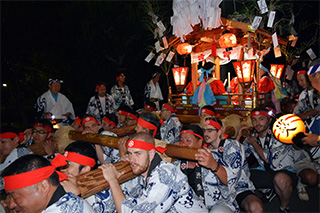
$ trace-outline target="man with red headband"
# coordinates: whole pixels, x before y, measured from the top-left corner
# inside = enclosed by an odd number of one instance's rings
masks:
[[[105,179],[109,182],[111,191],[117,211],[122,212],[166,212],[170,211],[179,212],[208,212],[208,211],[188,183],[187,177],[174,165],[165,161],[162,161],[160,157],[155,151],[159,149],[154,145],[155,143],[153,137],[147,133],[137,133],[127,142],[128,152],[128,157],[133,173],[140,176],[136,177],[144,181],[144,188],[137,192],[136,196],[125,195],[122,191],[118,182],[118,179],[121,175],[112,164],[106,164],[101,166]]]
[[[280,199],[280,212],[287,212],[289,209],[289,203],[292,192],[297,183],[297,178],[294,172],[294,150],[292,145],[282,143],[275,138],[270,128],[271,118],[266,109],[262,107],[256,108],[251,112],[251,119],[255,134],[245,139],[244,144],[247,158],[252,152],[259,164],[259,167],[250,170],[251,174],[250,178],[257,189],[273,189]]]
[[[30,150],[22,147],[18,147],[20,141],[23,140],[23,136],[16,128],[9,126],[4,126],[6,127],[1,127],[0,134],[0,173],[9,165],[15,160],[25,155],[33,153]],[[3,182],[1,176],[0,179],[0,192],[3,188]]]
[[[20,158],[15,161],[2,172],[1,176],[3,177],[4,181],[5,190],[10,198],[9,208],[18,212],[34,212],[32,213],[41,212],[84,212],[94,212],[87,202],[72,193],[66,193],[62,186],[60,185],[59,180],[60,176],[58,176],[54,166],[52,166],[48,160],[41,156],[30,154],[32,155],[27,155]]]
[[[172,104],[166,103],[162,105],[162,106],[160,114],[161,121],[159,122],[163,125],[161,125],[160,130],[161,140],[171,144],[175,143],[179,141],[179,136],[182,126],[178,118],[175,113],[176,111],[175,107]]]
[[[317,90],[315,90],[312,86],[307,74],[307,70],[300,70],[297,74],[298,83],[304,90],[300,93],[299,100],[295,108],[294,109],[293,114],[297,115],[303,120],[309,124],[314,116],[315,116],[320,113],[320,97]]]
[[[126,117],[125,126],[129,126],[136,125],[139,117],[139,113],[133,110],[130,110],[127,115]]]
[[[118,123],[118,119],[116,115],[112,114],[108,114],[110,113],[107,114],[103,116],[105,117],[103,117],[101,126],[103,129],[103,130],[107,131],[111,129],[117,128]]]
[[[97,153],[98,159],[101,164],[106,163],[114,163],[118,161],[120,157],[119,150],[107,146],[103,146],[95,144],[96,151]],[[82,123],[84,130],[82,134],[92,133],[97,134],[102,134],[110,136],[116,136],[115,134],[108,131],[99,130],[99,125],[100,123],[96,120],[94,116],[89,115],[85,115],[83,119],[82,118]]]
[[[63,81],[56,78],[51,78],[53,79],[49,79],[49,90],[43,94],[39,97],[38,98],[34,107],[35,107],[36,111],[37,114],[36,119],[44,118],[49,119],[53,119],[52,115],[56,119],[63,119],[63,122],[59,123],[59,125],[62,125],[69,124],[69,116],[72,120],[75,116],[74,110],[72,104],[68,99],[67,97],[60,93],[61,85]]]
[[[209,105],[206,105],[202,107],[199,112],[201,122],[202,121],[204,121],[206,117],[219,117],[220,115],[216,113],[215,108],[213,106]]]
[[[81,174],[83,174],[97,168],[97,157],[96,152],[92,144],[84,141],[75,141],[66,147],[64,155],[57,156],[61,158],[66,161],[66,166],[61,168],[61,172],[67,175],[69,180],[65,180],[60,183],[64,188],[66,192],[71,192],[79,196],[80,191],[77,185],[75,177]],[[110,196],[110,191],[111,190],[107,189],[89,197],[85,199],[90,205],[95,212],[112,212],[116,209],[113,203],[112,196]]]
[[[21,144],[24,146],[28,147],[29,145],[36,144],[42,144],[44,148],[45,152],[48,156],[52,156],[55,153],[56,149],[56,145],[53,143],[52,138],[53,130],[53,126],[50,120],[46,119],[39,119],[34,125],[32,129],[27,129],[25,132],[25,137]]]
[[[125,77],[124,73],[121,73],[116,76],[116,84],[111,88],[111,92],[110,93],[113,97],[115,101],[117,108],[122,104],[128,105],[128,106],[132,107],[134,104],[134,102],[130,93],[129,87],[128,86],[124,84],[126,78]]]
[[[118,127],[121,127],[126,126],[126,119],[128,114],[132,109],[127,105],[123,104],[118,108],[117,113],[118,111],[117,117],[118,115]]]
[[[245,153],[242,145],[238,141],[230,139],[223,139],[224,128],[222,122],[219,118],[213,117],[208,117],[203,121],[201,122],[201,126],[204,133],[204,139],[209,148],[214,153],[213,158],[209,154],[210,158],[205,155],[203,160],[206,158],[208,165],[216,164],[211,162],[215,159],[219,162],[225,162],[219,167],[224,167],[224,171],[215,173],[220,180],[223,180],[225,174],[227,179],[229,192],[233,198],[237,201],[239,207],[247,212],[263,212],[263,206],[261,201],[254,192],[255,188],[251,180],[249,179],[250,175],[249,168],[246,159]],[[237,159],[237,163],[234,162],[234,159]],[[199,162],[200,164],[203,162]]]
[[[103,116],[107,113],[116,114],[117,106],[116,106],[114,98],[110,95],[106,93],[106,83],[102,82],[99,82],[96,86],[95,90],[96,94],[90,98],[89,102],[87,107],[86,114],[94,115],[101,124]]]
[[[82,132],[83,131],[83,127],[81,123],[81,118],[77,116],[71,126],[76,130],[74,131],[78,131]]]

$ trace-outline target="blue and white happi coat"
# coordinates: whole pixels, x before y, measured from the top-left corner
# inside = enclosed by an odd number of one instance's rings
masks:
[[[83,199],[77,196],[72,193],[67,193],[63,195],[58,201],[51,205],[43,211],[41,212],[46,213],[60,213],[58,212],[65,213],[92,213],[90,212],[94,213],[94,212],[90,205]]]
[[[6,157],[5,161],[1,164],[0,165],[0,174],[1,174],[3,170],[7,167],[13,162],[17,159],[25,155],[32,154],[34,153],[30,150],[26,148],[22,147],[18,147],[18,148],[13,149],[10,154]],[[2,176],[0,176],[0,190],[3,190],[4,188],[4,184]]]
[[[320,113],[314,117],[309,124],[306,124],[307,129],[309,132],[310,133],[318,135],[320,135]],[[315,146],[317,147],[310,147],[309,146],[312,159],[317,160],[319,164],[320,162],[320,146]]]
[[[211,150],[212,154],[214,158],[219,164],[225,168],[227,175],[228,187],[220,181],[220,180],[211,170],[201,166],[202,185],[204,192],[204,200],[206,207],[210,210],[222,205],[228,206],[231,210],[235,212],[239,212],[239,207],[236,201],[235,202],[236,195],[244,191],[251,190],[255,189],[253,184],[249,178],[250,173],[244,153],[244,147],[238,142],[234,140],[227,139],[222,146],[217,149]],[[187,167],[189,165],[182,165],[180,159],[174,163],[182,169]]]
[[[263,152],[264,156],[270,164],[270,169],[274,171],[284,170],[293,171],[294,171],[294,166],[293,168],[294,162],[294,149],[291,145],[283,143],[282,143],[275,138],[271,131],[270,129],[268,133],[270,136],[269,142],[265,141],[264,144],[260,145],[263,149]],[[260,165],[259,169],[266,170],[264,161],[259,155],[256,151],[254,147],[245,139],[245,140],[243,144],[245,148],[246,157],[250,157],[249,156],[252,152]],[[266,140],[269,139],[267,135]]]
[[[313,89],[309,91],[308,89],[304,89],[300,94],[298,103],[294,109],[293,114],[299,115],[313,109],[320,111],[320,97],[318,92],[314,89]],[[309,117],[313,117],[315,116],[311,116]],[[308,121],[307,123],[309,123]]]
[[[149,174],[146,178],[143,190],[141,192],[139,186],[136,195],[136,197],[126,196],[122,203],[121,208],[121,212],[139,212],[143,213],[148,212],[193,212],[191,213],[200,212],[208,212],[208,211],[202,202],[189,185],[187,177],[181,172],[179,168],[172,164],[161,160],[161,158],[156,154],[154,159],[157,163],[150,166]]]
[[[110,189],[108,189],[103,191],[89,197],[85,199],[91,206],[96,213],[109,213],[116,212],[116,210],[113,198]],[[129,196],[133,198],[138,198],[143,192],[144,186],[143,177],[139,176],[135,178],[125,182],[126,183],[121,184],[121,187],[123,192],[125,196]]]
[[[112,163],[112,164],[117,162],[120,158],[120,154],[118,149],[112,148],[113,147],[103,146],[101,144],[102,151],[103,149],[103,154],[104,162],[100,162],[101,164],[104,163]],[[114,133],[109,131],[103,131],[99,134],[110,136],[116,137],[118,136]]]
[[[178,142],[179,140],[180,133],[182,126],[178,118],[174,113],[164,122],[164,125],[161,125],[160,130],[161,140],[167,142],[168,144],[172,144]]]
[[[61,115],[71,112],[71,118],[75,118],[75,115],[72,103],[70,102],[66,96],[60,93],[56,94],[56,99],[54,98],[52,93],[49,88],[48,92],[43,93],[40,97],[39,96],[36,102],[35,107],[37,114],[39,114],[38,119],[42,117],[42,113],[46,113],[49,112],[53,114],[51,115],[54,115],[56,119],[63,119],[63,123],[68,123],[68,121],[66,117]]]
[[[133,104],[134,106],[134,102],[130,93],[129,87],[126,85],[125,84],[123,88],[121,88],[116,84],[111,88],[111,92],[110,93],[114,99],[116,104],[117,109],[122,103],[127,105],[131,107]]]
[[[111,95],[107,94],[106,93],[105,100],[105,106],[103,106],[102,105],[100,111],[98,105],[98,101],[100,101],[98,95],[92,96],[89,101],[86,112],[86,114],[93,115],[101,124],[103,116],[107,113],[114,114],[116,115],[117,109],[114,98]],[[105,108],[105,113],[103,113],[102,108],[103,107]]]

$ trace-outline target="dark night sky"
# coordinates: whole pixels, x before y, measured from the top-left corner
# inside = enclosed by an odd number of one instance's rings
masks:
[[[65,81],[61,91],[72,101],[77,115],[85,111],[89,99],[94,93],[94,85],[101,80],[106,82],[109,90],[115,82],[115,76],[119,71],[126,73],[126,82],[129,86],[137,107],[142,107],[142,98],[144,85],[149,81],[153,71],[162,71],[154,65],[154,59],[149,64],[144,61],[149,52],[147,48],[155,42],[151,33],[146,28],[142,20],[148,16],[137,1],[72,2],[68,1],[25,1],[21,2],[11,1],[1,1],[1,83],[8,83],[8,88],[1,88],[1,123],[20,120],[24,124],[32,122],[33,115],[32,110],[33,104],[38,96],[47,90],[47,81],[49,77],[56,76],[61,78]],[[319,22],[319,1],[304,1],[304,12],[296,16],[296,24],[302,18]],[[233,1],[223,1],[220,6],[222,10],[222,17],[234,12]],[[161,1],[161,6],[166,8],[167,22],[172,14],[172,1]],[[166,80],[164,76],[160,79],[162,88],[166,87]],[[315,54],[319,56],[319,42],[314,47]],[[296,0],[295,5],[297,12],[302,5]],[[311,36],[305,31],[306,40]],[[298,43],[304,40],[299,38]],[[163,93],[167,93],[166,88]]]

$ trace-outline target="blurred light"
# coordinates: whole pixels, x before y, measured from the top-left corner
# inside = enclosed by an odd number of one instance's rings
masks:
[[[7,84],[5,83],[2,84],[3,87],[7,87]]]

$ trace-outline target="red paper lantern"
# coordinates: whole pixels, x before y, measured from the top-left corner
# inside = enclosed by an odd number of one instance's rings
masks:
[[[246,60],[248,61],[233,62],[233,65],[237,75],[239,83],[245,88],[249,88],[253,80],[253,76],[255,68],[255,60]]]
[[[237,40],[236,36],[232,33],[226,33],[222,35],[219,40],[219,44],[221,48],[226,48],[224,49],[228,48],[233,47],[237,45]]]
[[[278,79],[280,79],[281,76],[284,68],[284,65],[273,64],[269,65],[271,66],[270,71],[273,76]]]
[[[180,43],[177,47],[177,51],[180,55],[189,54],[192,52],[192,45],[191,45],[188,43]]]
[[[188,71],[188,67],[175,67],[177,68],[172,68],[172,72],[173,72],[174,79],[176,86],[181,86],[179,85],[184,86],[186,83],[187,75]]]

